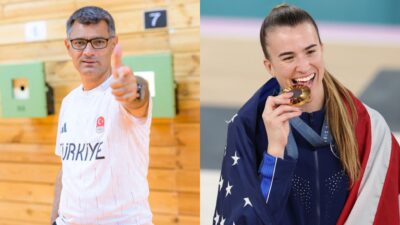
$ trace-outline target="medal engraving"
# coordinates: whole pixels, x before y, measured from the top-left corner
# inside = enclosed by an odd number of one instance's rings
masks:
[[[293,86],[286,88],[283,91],[282,89],[282,93],[288,93],[292,92],[293,94],[293,95],[290,100],[290,105],[299,107],[310,101],[310,91],[309,87],[302,85],[293,85]]]

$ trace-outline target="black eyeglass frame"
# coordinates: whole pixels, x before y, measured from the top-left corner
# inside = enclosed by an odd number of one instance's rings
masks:
[[[116,36],[110,36],[109,38],[95,37],[97,38],[87,39],[81,38],[69,39],[70,42],[73,49],[82,51],[82,50],[86,49],[87,45],[90,43],[93,49],[103,49],[107,47],[108,45],[109,40],[110,40]],[[97,40],[101,39],[99,40],[105,40],[106,42],[105,46],[101,48],[97,48],[93,45],[92,41]],[[73,41],[77,41],[76,40],[86,41],[86,43],[84,47],[82,48],[76,48],[76,46],[74,46]]]

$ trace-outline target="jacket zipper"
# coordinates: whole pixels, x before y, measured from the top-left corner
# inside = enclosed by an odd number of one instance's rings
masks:
[[[317,221],[317,225],[320,225],[320,219],[321,215],[320,208],[320,187],[319,172],[319,168],[318,153],[317,149],[314,149],[314,157],[316,176],[316,209]],[[314,121],[313,114],[310,114],[309,120],[310,118],[310,123],[311,125]]]

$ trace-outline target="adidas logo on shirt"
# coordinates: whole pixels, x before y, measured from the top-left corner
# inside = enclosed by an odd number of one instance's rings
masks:
[[[64,123],[61,129],[61,134],[64,133],[68,132],[67,131],[66,123]]]

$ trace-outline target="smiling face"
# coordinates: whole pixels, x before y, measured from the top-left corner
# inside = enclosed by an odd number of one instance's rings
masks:
[[[324,76],[325,69],[322,52],[323,48],[319,41],[318,35],[313,25],[308,22],[304,22],[293,27],[289,26],[277,26],[268,31],[267,40],[267,48],[269,55],[269,59],[264,59],[264,64],[269,73],[276,78],[282,89],[286,88],[295,84],[301,84],[309,87],[311,91],[311,98],[309,103],[305,104],[302,108],[305,112],[310,112],[318,110],[322,108],[324,100],[324,90],[322,81]]]
[[[91,24],[87,25],[76,22],[73,25],[69,36],[69,40],[65,40],[65,45],[76,69],[79,71],[84,89],[89,90],[94,88],[101,84],[111,73],[111,58],[112,52],[118,40],[116,37],[108,40],[107,47],[103,49],[94,49],[92,45],[89,42],[84,50],[77,50],[72,47],[70,40],[73,39],[77,39],[110,38],[110,35],[108,31],[108,27],[106,22],[103,20],[96,24]]]

